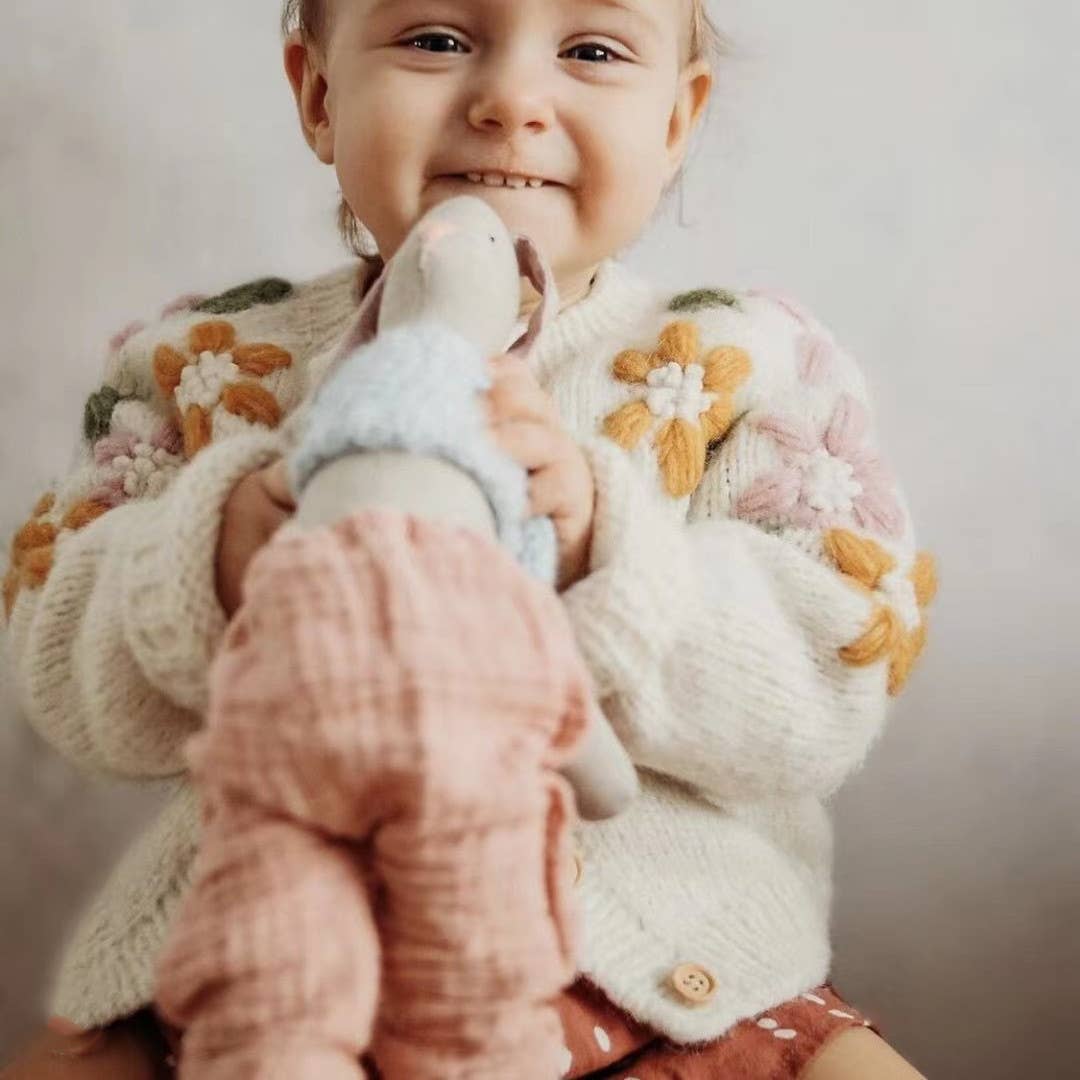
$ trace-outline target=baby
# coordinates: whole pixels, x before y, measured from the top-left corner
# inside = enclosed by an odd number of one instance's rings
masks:
[[[641,794],[625,815],[581,827],[572,873],[584,913],[578,980],[556,1000],[564,1036],[563,1076],[909,1077],[918,1075],[828,983],[831,834],[824,803],[863,761],[926,641],[926,610],[937,587],[932,558],[918,550],[904,497],[878,449],[864,378],[854,360],[804,306],[776,294],[704,286],[673,294],[635,275],[617,257],[643,230],[678,174],[710,93],[714,36],[699,0],[313,0],[288,6],[285,63],[306,141],[341,183],[345,233],[367,231],[385,260],[429,207],[463,192],[484,198],[512,230],[536,238],[555,273],[562,305],[525,362],[496,359],[488,404],[493,437],[528,473],[531,512],[553,517],[559,545],[558,592],[606,715],[640,771]],[[282,421],[307,399],[374,274],[351,267],[301,285],[263,283],[181,308],[120,342],[97,394],[79,471],[41,501],[17,538],[5,589],[15,659],[29,719],[62,751],[90,766],[142,776],[179,775],[176,797],[86,914],[63,958],[52,1003],[57,1020],[16,1067],[24,1075],[142,1076],[165,1056],[160,1027],[150,1022],[153,966],[199,842],[181,748],[205,709],[207,668],[240,598],[248,563],[294,510],[282,476]],[[124,480],[142,446],[164,477],[151,488]],[[519,314],[527,320],[540,298],[526,282]]]

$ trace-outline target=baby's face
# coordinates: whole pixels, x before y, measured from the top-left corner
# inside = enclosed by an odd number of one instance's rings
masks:
[[[533,236],[561,280],[572,280],[631,242],[645,225],[678,167],[709,90],[708,64],[684,65],[688,32],[688,0],[329,0],[327,38],[322,64],[325,81],[324,121],[308,134],[320,159],[336,168],[342,192],[356,215],[371,229],[385,258],[390,259],[417,219],[438,202],[466,192],[486,200],[512,230]]]

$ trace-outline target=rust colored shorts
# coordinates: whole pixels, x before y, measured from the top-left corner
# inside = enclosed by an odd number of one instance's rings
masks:
[[[598,989],[581,979],[561,996],[558,1005],[566,1039],[565,1077],[571,1080],[734,1080],[795,1080],[831,1037],[851,1027],[867,1026],[881,1034],[865,1016],[838,996],[829,983],[741,1023],[717,1041],[688,1048],[673,1043],[638,1022],[611,1003]]]
[[[848,1028],[866,1026],[880,1035],[877,1025],[838,995],[830,983],[740,1023],[719,1040],[689,1048],[672,1043],[615,1006],[594,986],[581,978],[558,998],[557,1005],[565,1036],[564,1080],[787,1080],[796,1080],[829,1040]],[[158,1021],[163,1056],[168,1065],[174,1065],[179,1033]],[[379,1073],[369,1055],[362,1059],[370,1079],[380,1080]]]

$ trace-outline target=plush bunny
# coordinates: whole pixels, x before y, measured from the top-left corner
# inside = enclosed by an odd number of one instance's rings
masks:
[[[527,236],[512,237],[498,215],[481,199],[464,195],[438,204],[418,222],[366,296],[354,322],[340,344],[306,423],[306,431],[289,463],[300,525],[320,526],[364,507],[383,506],[496,534],[527,569],[548,582],[554,579],[557,547],[550,518],[529,518],[526,473],[497,448],[486,430],[478,394],[489,386],[486,359],[503,350],[518,318],[521,274],[527,277],[542,298],[525,331],[507,351],[526,359],[549,317],[558,309],[556,285],[541,252]],[[562,771],[574,786],[580,815],[588,821],[616,816],[637,794],[637,773],[595,701],[585,739],[576,760]]]
[[[164,1019],[182,1031],[179,1080],[242,1080],[282,1075],[356,1080],[366,1050],[387,1080],[548,1080],[559,1073],[563,1035],[554,1001],[577,972],[577,920],[569,867],[575,796],[580,816],[599,819],[620,811],[636,793],[636,772],[598,707],[565,610],[552,587],[557,550],[551,520],[528,517],[527,474],[492,441],[479,395],[489,386],[488,359],[503,348],[516,322],[521,272],[541,291],[544,301],[512,348],[525,356],[555,303],[550,276],[534,245],[511,235],[484,202],[468,197],[439,205],[419,222],[366,298],[303,422],[288,464],[298,512],[254,557],[244,580],[244,597],[211,668],[207,722],[185,749],[200,800],[203,834],[191,884],[159,961],[157,1002]]]

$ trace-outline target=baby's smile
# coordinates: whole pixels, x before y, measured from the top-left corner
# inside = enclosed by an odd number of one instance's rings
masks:
[[[676,172],[712,84],[708,60],[687,53],[688,5],[682,0],[512,0],[360,0],[337,4],[323,41],[307,48],[301,38],[287,64],[310,142],[322,162],[335,167],[348,217],[364,225],[384,259],[391,258],[419,217],[443,200],[470,194],[490,204],[511,231],[533,239],[558,280],[561,300],[585,295],[601,261],[629,246],[641,233]]]
[[[499,172],[490,172],[470,171],[462,174],[445,174],[435,177],[436,180],[465,183],[472,186],[481,186],[499,188],[522,189],[561,186],[557,182],[534,176],[526,176],[518,174],[506,174]]]

